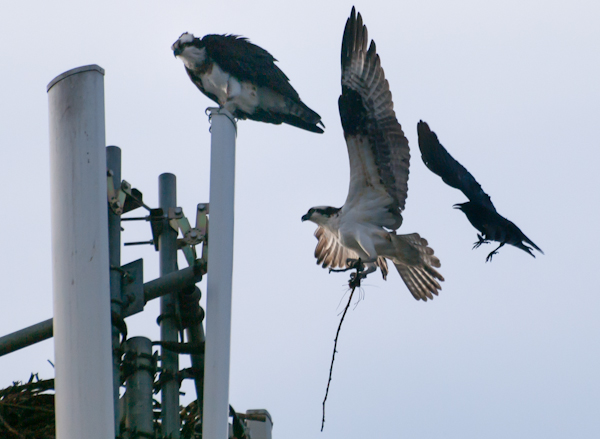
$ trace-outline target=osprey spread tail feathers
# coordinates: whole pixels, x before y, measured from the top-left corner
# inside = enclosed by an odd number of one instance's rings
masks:
[[[428,242],[417,233],[398,235],[393,232],[388,232],[384,239],[378,241],[377,256],[375,262],[368,262],[364,259],[367,274],[379,268],[384,279],[386,279],[388,273],[387,258],[393,263],[411,293],[416,300],[426,301],[439,293],[441,287],[437,280],[444,281],[443,276],[435,269],[441,266],[439,259],[435,256],[433,249],[428,246]],[[331,223],[329,219],[313,208],[302,220],[310,220],[320,225],[314,233],[318,241],[315,251],[315,256],[318,264],[325,268],[334,269],[346,269],[359,258],[359,254],[354,249],[343,246],[340,241],[338,233],[329,230],[324,224]],[[317,208],[323,211],[327,209]]]
[[[433,299],[433,295],[438,295],[438,291],[442,288],[436,280],[444,281],[443,276],[436,270],[433,267],[439,268],[441,265],[439,259],[434,255],[434,251],[429,247],[426,239],[420,237],[418,233],[403,235],[397,235],[389,234],[394,246],[396,257],[390,258],[411,293],[416,300],[422,300]]]

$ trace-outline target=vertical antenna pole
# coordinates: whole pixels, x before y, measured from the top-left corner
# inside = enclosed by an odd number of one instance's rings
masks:
[[[75,68],[60,75],[48,84],[51,185],[51,203],[53,286],[56,392],[56,439],[107,439],[115,437],[113,395],[107,213],[106,206],[107,200],[103,69],[96,65]]]
[[[113,211],[107,203],[108,219],[109,247],[110,281],[111,313],[116,317],[120,318],[122,313],[121,280],[122,273],[118,269],[121,265],[120,257],[121,235],[121,216]],[[116,436],[120,435],[119,427],[121,415],[119,409],[119,397],[121,380],[120,377],[120,348],[120,333],[116,326],[112,324],[113,374],[113,390],[115,410],[115,422]],[[115,146],[106,146],[107,168],[112,174],[116,192],[119,192],[121,181],[121,149]]]
[[[179,297],[181,308],[186,320],[189,319],[188,327],[186,327],[185,331],[187,342],[197,345],[204,344],[205,340],[204,331],[202,323],[204,316],[204,311],[200,307],[199,302],[201,295],[200,288],[196,287],[191,291],[182,291]],[[203,374],[204,366],[203,356],[197,353],[190,355],[192,368],[194,371],[194,381],[197,399],[199,422],[202,423],[203,395],[203,382],[204,378]]]
[[[174,439],[178,439],[180,435],[179,390],[178,372],[179,368],[178,354],[161,347],[161,380],[162,384],[161,391],[162,435]],[[167,172],[159,176],[159,205],[167,218],[159,239],[160,276],[166,275],[177,270],[177,232],[170,226],[168,218],[169,208],[176,208],[176,176]],[[177,294],[169,294],[161,297],[160,302],[160,317],[161,341],[178,342],[178,313]]]
[[[203,439],[228,439],[230,350],[233,250],[234,214],[235,157],[236,125],[231,115],[222,110],[211,110],[210,116],[211,124],[211,159],[210,182],[210,214],[208,262],[205,364],[203,425]]]
[[[132,337],[126,341],[126,361],[130,362],[130,366],[133,370],[132,374],[127,378],[125,398],[126,402],[126,427],[129,437],[154,437],[153,403],[152,399],[155,366],[152,354],[152,342],[148,339],[144,337]]]

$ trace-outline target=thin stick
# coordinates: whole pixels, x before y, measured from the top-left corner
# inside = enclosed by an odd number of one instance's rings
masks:
[[[0,422],[5,426],[9,433],[10,433],[22,439],[26,439],[25,436],[18,431],[10,425],[8,423],[0,414]]]
[[[328,395],[330,384],[332,377],[332,373],[335,356],[339,333],[346,314],[349,307],[355,290],[358,285],[354,285],[352,288],[351,293],[349,297],[348,302],[345,308],[338,327],[334,343],[333,353],[330,368],[328,381],[327,385],[326,392],[322,405],[323,405],[323,411],[321,431],[323,431],[325,419],[325,406]]]

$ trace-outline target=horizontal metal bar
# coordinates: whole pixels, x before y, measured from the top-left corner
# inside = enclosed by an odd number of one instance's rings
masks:
[[[149,216],[145,216],[143,217],[121,217],[121,221],[149,221]]]
[[[206,272],[206,263],[202,260],[197,260],[194,265],[168,274],[151,281],[144,284],[144,297],[146,302],[167,294],[180,291],[187,288],[194,287],[196,283],[200,281]]]
[[[149,240],[147,241],[128,242],[125,242],[124,245],[125,246],[144,245],[153,245],[154,243],[154,241],[153,240]]]
[[[194,265],[169,274],[148,282],[144,284],[144,298],[146,302],[167,294],[180,291],[184,289],[192,287],[201,280],[203,275],[206,274],[206,263],[201,260]],[[9,334],[0,338],[0,357],[7,354],[53,337],[53,318],[47,320]]]
[[[0,338],[0,356],[16,351],[20,349],[34,344],[52,337],[53,335],[53,319],[49,319],[44,321],[23,329],[7,335]]]

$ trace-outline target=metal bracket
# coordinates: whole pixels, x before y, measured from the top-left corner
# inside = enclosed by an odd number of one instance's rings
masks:
[[[202,259],[207,260],[208,254],[208,228],[209,220],[208,216],[209,212],[209,203],[201,203],[197,205],[196,222],[196,228],[200,234],[203,238]]]
[[[233,124],[236,136],[237,136],[237,123],[236,119],[231,112],[222,107],[209,107],[205,109],[205,113],[208,117],[210,123],[214,114],[225,115]],[[212,124],[208,131],[211,132]]]
[[[121,190],[127,195],[124,201],[123,206],[123,213],[127,213],[140,207],[143,207],[150,211],[150,208],[143,203],[143,194],[137,189],[132,187],[127,181],[123,180],[121,184]]]
[[[157,252],[159,248],[159,237],[163,230],[164,226],[164,213],[162,208],[157,208],[155,209],[151,209],[149,218],[153,240],[154,245]]]
[[[193,265],[197,258],[197,255],[195,246],[202,243],[206,246],[207,238],[207,223],[208,203],[202,203],[197,205],[196,223],[196,227],[192,228],[188,219],[184,216],[181,208],[170,209],[169,214],[170,225],[178,231],[181,230],[183,238],[178,239],[178,248],[182,250],[185,256],[189,266]],[[202,253],[204,256],[204,247]]]
[[[143,202],[143,194],[138,190],[132,187],[127,181],[123,180],[119,185],[119,189],[117,191],[115,184],[113,171],[109,169],[107,171],[107,188],[108,202],[111,209],[116,215],[120,215],[136,209],[139,207],[145,206]]]
[[[129,316],[142,311],[145,305],[143,274],[143,259],[138,259],[121,267],[122,274],[122,280],[121,285],[122,291],[123,305],[122,316]]]
[[[111,209],[116,215],[121,215],[123,212],[123,207],[126,196],[126,193],[120,189],[117,191],[115,187],[114,175],[113,171],[109,169],[107,172],[107,180],[108,202]]]
[[[180,207],[171,207],[168,211],[168,216],[169,224],[174,231],[177,232],[179,231],[179,223],[183,220],[187,221],[183,213],[183,209]]]

